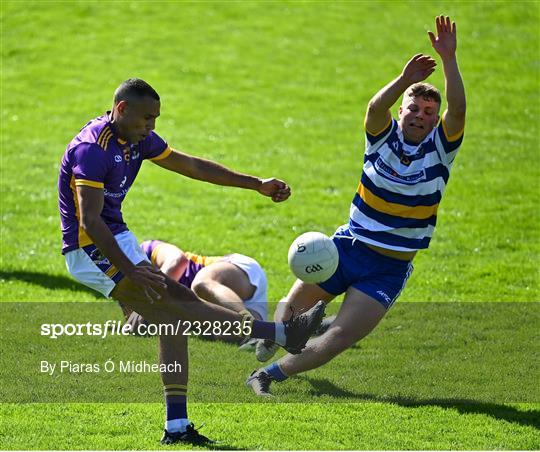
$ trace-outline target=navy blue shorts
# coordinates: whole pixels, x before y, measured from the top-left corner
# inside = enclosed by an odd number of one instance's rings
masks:
[[[341,226],[332,237],[339,253],[339,264],[335,273],[327,280],[318,284],[325,291],[336,296],[342,294],[351,286],[377,300],[387,309],[391,307],[402,291],[413,270],[413,266],[411,262],[396,259],[382,255],[371,249],[358,239],[354,239],[346,226]]]

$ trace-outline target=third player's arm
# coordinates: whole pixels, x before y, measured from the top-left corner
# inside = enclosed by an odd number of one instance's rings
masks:
[[[173,150],[170,155],[163,159],[154,162],[159,166],[191,178],[224,186],[231,186],[255,190],[264,195],[271,197],[273,201],[278,202],[286,200],[290,195],[290,189],[286,183],[280,180],[272,178],[268,179],[263,179],[237,172],[215,162]]]
[[[161,243],[156,250],[155,261],[155,265],[159,267],[161,271],[172,278],[173,280],[178,281],[184,273],[188,265],[188,260],[184,252],[174,245],[167,243]]]

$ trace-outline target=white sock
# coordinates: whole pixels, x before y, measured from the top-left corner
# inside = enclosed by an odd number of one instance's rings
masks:
[[[275,325],[275,342],[280,345],[283,346],[286,344],[286,340],[285,329],[284,323],[280,322],[276,322]]]
[[[165,424],[165,428],[169,433],[176,432],[184,432],[189,424],[189,423],[188,419],[175,419],[171,420],[166,420]]]

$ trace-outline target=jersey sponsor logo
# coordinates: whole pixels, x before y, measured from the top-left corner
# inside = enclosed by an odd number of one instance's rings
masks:
[[[116,163],[118,163],[122,162],[122,156],[119,155],[115,155],[114,159]]]
[[[136,151],[133,151],[131,159],[132,158],[133,160],[137,160],[140,156],[140,152],[138,150],[134,150]]]
[[[413,185],[422,180],[425,179],[425,173],[424,168],[420,171],[411,174],[403,175],[394,170],[380,155],[375,162],[374,167],[377,173],[386,178],[404,184]]]
[[[104,189],[104,196],[112,198],[120,198],[124,196],[128,193],[129,188],[125,188],[118,192],[113,192],[109,191],[106,189]]]

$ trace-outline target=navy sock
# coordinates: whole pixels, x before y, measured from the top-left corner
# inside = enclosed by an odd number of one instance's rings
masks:
[[[256,320],[252,320],[252,325],[250,337],[253,338],[269,340],[274,342],[282,346],[286,344],[285,326],[283,322],[268,322]]]
[[[289,377],[287,375],[283,373],[283,372],[276,361],[263,369],[264,372],[271,376],[274,380],[279,382],[285,380]]]
[[[186,385],[176,385],[172,384],[165,386],[166,418],[165,429],[170,432],[185,431],[188,424],[187,413],[187,406]]]
[[[270,340],[275,341],[276,336],[276,332],[275,323],[271,322],[267,322],[258,320],[253,320],[251,332],[250,336],[254,338],[261,339],[266,339]]]
[[[250,337],[253,338],[269,340],[274,342],[281,346],[285,346],[287,338],[285,332],[285,326],[283,322],[268,322],[256,320],[252,320],[251,331]]]

